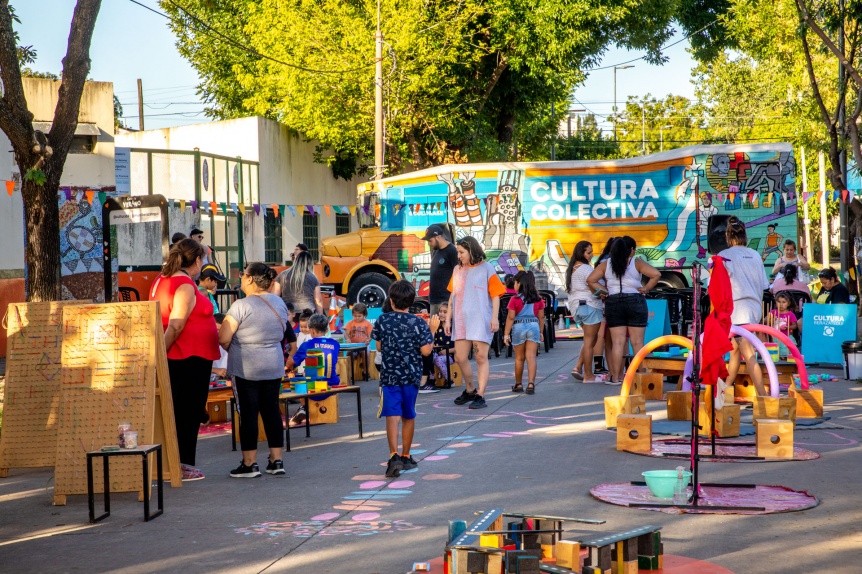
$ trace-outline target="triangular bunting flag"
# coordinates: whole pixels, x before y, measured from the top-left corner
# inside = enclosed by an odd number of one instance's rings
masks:
[[[313,205],[307,205],[305,206],[309,213],[309,214],[313,216],[317,214],[316,213]]]
[[[296,208],[299,215],[302,216],[305,212],[305,207],[301,205],[297,205]]]
[[[437,202],[436,204],[436,208],[439,212],[441,208],[441,202]]]
[[[379,218],[380,217],[381,209],[380,205],[376,203],[375,208],[375,217]]]
[[[239,211],[244,217],[246,213],[246,208],[245,204],[241,203],[237,205],[238,206]]]
[[[92,190],[87,190],[86,193],[87,202],[91,205],[93,204],[93,200],[96,193]]]
[[[336,214],[342,214],[342,212],[340,206],[335,205],[333,208],[335,210]]]
[[[296,217],[296,207],[293,205],[287,205],[286,207],[290,212],[293,217]]]
[[[14,181],[5,181],[7,192],[10,196],[12,196],[14,191],[15,183]]]
[[[350,207],[349,205],[349,211],[351,215],[355,215],[356,213],[356,207],[355,205],[351,205]]]
[[[192,200],[190,201],[193,214],[196,213],[196,212],[198,208],[198,203],[196,200]]]
[[[271,207],[274,213],[274,215],[277,219],[279,216],[279,206],[276,204],[272,204]]]
[[[237,215],[238,211],[237,204],[235,203],[231,203],[230,206],[232,211],[234,215]]]
[[[219,205],[219,207],[221,211],[222,214],[227,215],[228,213],[228,211],[226,202],[221,202]]]
[[[107,195],[105,192],[99,191],[101,192],[98,192],[99,201],[101,205],[104,205],[106,201]]]
[[[209,203],[210,211],[213,216],[217,215],[218,213],[218,207],[217,203],[213,201]]]
[[[845,203],[847,202],[847,198],[849,194],[849,191],[847,190],[842,190],[841,193],[842,197],[842,201]]]
[[[279,207],[280,208],[279,213],[280,213],[282,217],[285,217],[287,212],[286,207],[284,204],[280,204]]]
[[[329,205],[325,205],[324,208],[326,214],[328,218],[329,217],[331,216],[331,208]]]
[[[67,201],[71,201],[72,199],[72,192],[71,188],[68,188],[68,187],[64,189],[65,197]]]
[[[179,204],[180,210],[184,212],[186,208],[186,201],[185,199],[181,199],[180,201],[179,199]]]
[[[736,193],[730,193],[729,195],[729,199],[732,204],[735,200]]]
[[[386,212],[386,207],[385,205],[381,205],[380,208],[380,212],[381,214],[385,214]]]
[[[260,204],[254,203],[253,205],[253,209],[256,215],[260,216]]]

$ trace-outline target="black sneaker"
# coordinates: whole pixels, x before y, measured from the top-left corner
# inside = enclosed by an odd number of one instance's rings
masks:
[[[385,476],[388,478],[398,477],[404,468],[404,464],[401,457],[396,453],[392,455],[388,462],[386,471]]]
[[[476,395],[473,401],[469,404],[468,409],[476,409],[485,408],[487,405],[485,399],[481,396]]]
[[[594,367],[593,372],[596,375],[600,375],[608,374],[609,372],[606,368],[602,367]]]
[[[402,456],[400,457],[403,465],[403,470],[410,470],[418,468],[418,463],[413,459],[412,455],[406,457]]]
[[[453,382],[449,381],[447,381],[440,387],[438,388],[443,389],[451,389],[453,386]]]
[[[469,392],[465,389],[460,396],[453,400],[456,405],[462,405],[475,400],[477,396],[477,391]]]
[[[291,418],[289,422],[290,426],[298,426],[303,424],[306,420],[307,415],[305,409],[301,406]]]
[[[230,476],[236,478],[253,478],[260,477],[261,475],[258,464],[254,462],[251,466],[247,466],[241,461],[240,465],[235,469],[231,470]]]
[[[272,475],[284,475],[285,473],[283,463],[284,462],[280,459],[273,461],[269,461],[267,466],[265,472]]]
[[[434,384],[430,383],[426,383],[426,384],[420,387],[418,393],[421,394],[437,393],[439,390]]]

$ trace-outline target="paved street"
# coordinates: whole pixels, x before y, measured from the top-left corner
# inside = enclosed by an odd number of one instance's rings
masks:
[[[862,470],[862,385],[842,380],[824,383],[827,422],[815,428],[796,427],[795,444],[819,453],[820,459],[802,462],[701,463],[701,481],[782,485],[817,495],[821,505],[803,512],[757,516],[709,515],[675,515],[610,505],[591,498],[588,489],[602,483],[638,480],[643,470],[673,468],[682,463],[615,451],[615,433],[604,428],[603,397],[619,393],[619,387],[577,384],[569,375],[580,343],[561,340],[549,354],[541,353],[536,395],[511,394],[513,359],[493,359],[487,409],[470,411],[451,402],[461,389],[420,396],[414,452],[420,469],[386,481],[383,475],[387,450],[383,423],[374,417],[377,404],[376,382],[362,383],[365,439],[357,439],[355,402],[351,396],[340,400],[341,423],[314,427],[309,440],[300,429],[292,432],[293,451],[285,456],[286,476],[239,480],[227,476],[239,459],[225,434],[207,434],[198,443],[198,463],[208,478],[166,491],[164,515],[147,524],[142,521],[142,506],[131,493],[112,495],[112,516],[97,525],[88,525],[86,496],[70,496],[66,507],[52,507],[52,472],[47,469],[14,469],[0,483],[0,572],[255,572],[396,574],[410,571],[412,563],[442,556],[449,520],[472,520],[474,512],[499,506],[509,511],[601,519],[608,523],[598,527],[567,523],[566,528],[612,532],[648,524],[660,524],[666,552],[713,562],[739,574],[817,572],[858,573],[862,542],[858,485]],[[658,419],[665,417],[663,403],[648,401],[647,409]],[[261,448],[258,459],[264,467],[267,453]]]

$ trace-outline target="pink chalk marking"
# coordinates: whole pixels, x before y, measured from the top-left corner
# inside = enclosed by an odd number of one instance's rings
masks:
[[[461,442],[463,443],[456,443],[448,446],[451,448],[464,448],[468,447],[473,446],[473,443],[465,443]]]
[[[487,433],[482,435],[486,437],[499,438],[510,438],[510,435],[505,434],[491,433]]]
[[[415,482],[408,480],[404,480],[400,481],[395,481],[389,484],[388,488],[395,489],[400,489],[409,488],[415,485]]]
[[[362,522],[366,522],[375,520],[380,517],[380,513],[367,512],[369,513],[362,513],[352,516],[352,520]]]
[[[379,475],[357,475],[352,478],[352,480],[357,481],[362,481],[377,480],[380,478]],[[381,466],[385,466],[386,463],[385,463]]]
[[[325,513],[312,517],[311,520],[315,520],[324,521],[332,520],[339,517],[341,515],[338,513]]]
[[[436,461],[443,460],[449,458],[447,455],[431,455],[433,456],[428,456],[423,459],[425,461]]]
[[[358,486],[362,489],[373,489],[378,488],[386,484],[386,481],[375,480],[364,482]]]
[[[422,476],[423,480],[451,480],[456,479],[461,477],[463,475],[457,474],[429,474]]]

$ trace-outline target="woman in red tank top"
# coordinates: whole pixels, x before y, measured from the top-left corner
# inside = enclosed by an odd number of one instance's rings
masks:
[[[195,465],[196,443],[202,415],[205,411],[212,362],[219,358],[218,341],[218,331],[213,316],[214,308],[208,297],[200,293],[192,278],[200,273],[202,267],[203,247],[194,239],[184,239],[173,245],[160,275],[151,286],[150,299],[159,301],[167,354],[181,467],[184,480],[197,480],[205,477]]]

